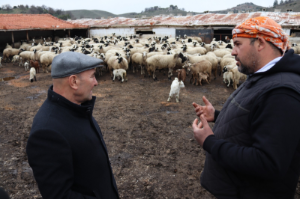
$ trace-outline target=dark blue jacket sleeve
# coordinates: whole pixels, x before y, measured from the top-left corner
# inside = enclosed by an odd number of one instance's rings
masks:
[[[64,137],[62,137],[59,133],[49,130],[44,130],[40,131],[32,132],[29,138],[27,143],[26,150],[28,157],[28,161],[33,170],[35,179],[37,181],[39,189],[41,194],[44,199],[96,199],[96,197],[91,196],[87,196],[77,192],[71,190],[74,180],[74,174],[72,162],[72,152],[70,147]]]
[[[218,116],[220,112],[219,110],[215,110],[214,117],[214,123],[216,121]]]
[[[290,165],[297,148],[300,142],[299,124],[300,112],[300,98],[299,94],[286,88],[282,88],[271,91],[259,98],[253,108],[249,117],[249,121],[251,124],[251,137],[253,140],[253,145],[250,147],[241,146],[224,140],[218,140],[212,135],[205,140],[203,148],[212,155],[213,159],[225,168],[233,171],[256,176],[268,179],[277,179],[283,177],[286,173]]]

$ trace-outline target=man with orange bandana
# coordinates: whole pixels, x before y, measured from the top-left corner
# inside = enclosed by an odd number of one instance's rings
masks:
[[[236,58],[238,70],[247,75],[247,80],[234,92],[230,96],[221,111],[217,111],[207,99],[203,96],[204,106],[193,103],[196,113],[201,121],[198,125],[198,118],[193,123],[194,137],[206,152],[205,166],[200,178],[202,186],[218,198],[273,198],[294,198],[294,196],[300,173],[300,134],[299,130],[300,106],[300,56],[295,54],[293,50],[288,50],[288,38],[284,33],[280,25],[268,17],[259,17],[249,19],[236,27],[233,32],[234,47],[231,54]],[[209,126],[208,122],[216,122],[212,130]]]

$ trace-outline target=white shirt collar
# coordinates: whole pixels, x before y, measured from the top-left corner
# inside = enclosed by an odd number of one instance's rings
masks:
[[[264,66],[254,73],[258,73],[265,72],[272,68],[282,57],[278,57],[274,59]]]

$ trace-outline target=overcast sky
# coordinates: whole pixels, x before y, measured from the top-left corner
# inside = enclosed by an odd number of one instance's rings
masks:
[[[164,8],[169,7],[172,3],[172,5],[176,5],[180,8],[185,8],[186,11],[201,12],[208,10],[213,11],[227,9],[246,2],[251,2],[255,4],[261,6],[268,7],[273,6],[274,0],[254,0],[250,1],[236,0],[197,0],[173,0],[169,1],[157,0],[105,0],[107,1],[99,0],[85,0],[81,1],[67,0],[51,0],[47,1],[35,0],[1,0],[0,5],[9,4],[13,6],[22,4],[32,6],[30,5],[40,6],[45,5],[51,7],[55,9],[72,10],[84,9],[89,10],[101,10],[110,12],[114,14],[121,14],[131,12],[142,12],[145,8],[150,7],[158,6]]]

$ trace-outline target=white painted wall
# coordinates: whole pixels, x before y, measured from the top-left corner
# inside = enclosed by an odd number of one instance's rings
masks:
[[[176,30],[175,28],[153,28],[152,31],[155,32],[155,36],[168,36],[172,38],[175,38]]]
[[[135,34],[135,29],[133,28],[111,28],[107,29],[90,29],[90,37],[92,36],[97,37],[101,37],[106,35],[107,36],[112,35],[112,33],[116,33],[116,35],[126,36],[130,36],[131,34]]]
[[[290,33],[290,29],[284,29],[283,27],[283,30],[289,37]]]

